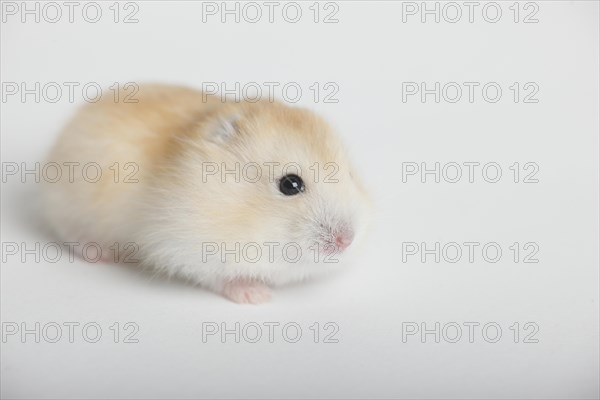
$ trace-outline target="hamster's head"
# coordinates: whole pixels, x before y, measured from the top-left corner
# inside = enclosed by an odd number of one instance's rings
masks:
[[[190,196],[187,209],[195,208],[193,214],[188,216],[187,223],[197,225],[203,232],[200,236],[242,252],[245,246],[252,244],[252,255],[256,252],[255,245],[261,248],[262,256],[258,263],[276,264],[280,269],[282,263],[291,268],[327,268],[327,263],[335,264],[352,250],[363,234],[370,208],[367,194],[338,137],[324,120],[306,109],[288,107],[279,103],[255,103],[225,107],[202,121],[195,131],[202,135],[189,138],[185,159],[186,176],[181,185],[191,188],[186,196]]]

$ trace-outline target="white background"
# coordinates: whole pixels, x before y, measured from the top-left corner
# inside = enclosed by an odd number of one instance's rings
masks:
[[[311,3],[301,3],[303,15],[299,23],[287,23],[277,7],[273,23],[268,23],[265,6],[260,23],[220,21],[218,14],[203,22],[200,2],[138,2],[137,24],[114,23],[110,3],[102,3],[103,16],[98,23],[86,23],[77,7],[73,23],[68,23],[66,6],[58,23],[3,14],[1,49],[2,82],[22,83],[98,82],[104,89],[117,82],[169,82],[200,88],[203,82],[225,82],[230,89],[238,82],[298,82],[304,90],[299,103],[324,115],[340,131],[377,204],[373,228],[361,254],[345,273],[323,281],[277,290],[271,304],[241,307],[200,289],[174,281],[164,281],[132,267],[64,260],[54,263],[5,255],[1,270],[1,320],[5,323],[81,323],[71,344],[65,336],[57,343],[35,342],[33,335],[7,337],[1,351],[1,395],[11,398],[598,398],[598,289],[599,9],[597,1],[536,2],[538,24],[521,21],[532,9],[520,4],[519,22],[515,23],[511,2],[499,2],[503,14],[498,23],[485,22],[480,2],[469,24],[466,6],[460,21],[435,23],[431,14],[423,24],[418,13],[403,22],[401,2],[338,2],[337,24],[314,23]],[[65,93],[57,103],[13,95],[2,100],[2,162],[33,163],[43,159],[60,129],[83,100],[78,90],[72,103]],[[2,186],[2,242],[48,243],[30,205],[36,197],[31,175],[26,185],[13,175]],[[423,184],[417,174],[402,182],[402,163],[497,162],[504,173],[498,183],[487,183],[477,168],[474,182],[435,183],[430,175]],[[504,252],[498,263],[485,262],[478,247],[474,262],[421,261],[418,255],[402,260],[402,243],[497,242]],[[294,322],[303,327],[302,339],[288,344],[277,329],[272,344],[264,337],[257,343],[235,342],[230,334],[223,344],[217,334],[202,342],[202,325],[210,321],[233,328],[235,323]],[[449,83],[480,82],[472,104],[465,91],[457,103],[413,96],[402,102],[402,82]],[[465,328],[457,344],[440,337],[412,335],[402,342],[402,330],[407,322],[425,323],[428,329],[454,322]],[[138,324],[137,343],[114,343],[110,325],[129,321]],[[511,164],[533,162],[539,166],[538,183],[513,182]],[[337,103],[315,102],[309,87],[313,82],[338,84]],[[510,248],[513,242],[538,244],[537,263],[514,262]],[[338,324],[337,343],[313,343],[313,322]],[[535,103],[515,102],[509,85],[533,82],[539,87]],[[102,340],[87,344],[79,328],[90,321],[103,327]],[[482,99],[481,86],[496,81],[504,91],[496,104]],[[502,327],[502,337],[495,343],[487,343],[480,328],[491,321]],[[534,343],[523,343],[528,321],[539,327]],[[464,322],[480,323],[471,344]],[[518,344],[510,326],[520,323]],[[120,20],[131,10],[121,8]]]

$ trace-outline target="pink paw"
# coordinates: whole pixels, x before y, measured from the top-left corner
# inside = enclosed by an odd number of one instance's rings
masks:
[[[268,286],[260,282],[248,280],[233,280],[233,281],[226,283],[223,289],[222,294],[227,298],[239,304],[259,304],[268,302],[271,298],[271,292]]]
[[[74,254],[84,261],[91,263],[118,263],[117,253],[112,249],[101,246],[98,242],[82,240],[78,240],[74,248]]]

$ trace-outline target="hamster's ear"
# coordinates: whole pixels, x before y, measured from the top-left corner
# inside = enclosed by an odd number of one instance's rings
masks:
[[[229,141],[239,134],[239,129],[238,123],[241,119],[241,115],[237,114],[230,114],[232,115],[220,116],[216,117],[209,125],[208,129],[209,131],[209,139],[216,143],[225,143]]]

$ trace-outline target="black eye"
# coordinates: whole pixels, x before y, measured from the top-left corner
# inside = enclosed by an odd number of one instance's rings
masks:
[[[288,196],[295,195],[305,190],[304,182],[299,176],[292,174],[284,176],[280,179],[279,184],[279,189],[283,194]]]

